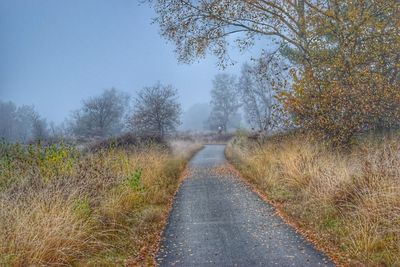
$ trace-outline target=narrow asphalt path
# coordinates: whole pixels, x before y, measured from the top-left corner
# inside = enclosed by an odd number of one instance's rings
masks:
[[[325,256],[300,236],[277,216],[273,207],[263,201],[254,193],[238,178],[226,173],[215,171],[226,162],[223,145],[208,145],[193,157],[190,163],[191,174],[184,181],[178,193],[163,236],[161,246],[156,259],[160,266],[335,266]]]

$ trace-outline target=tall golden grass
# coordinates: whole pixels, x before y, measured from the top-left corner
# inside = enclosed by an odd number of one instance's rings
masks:
[[[62,145],[57,145],[49,147],[35,146],[26,147],[2,144],[0,150],[0,266],[74,265],[103,266],[130,264],[153,265],[152,253],[157,242],[157,236],[163,228],[163,218],[168,210],[168,205],[179,183],[179,177],[190,155],[199,148],[199,144],[186,144],[185,148],[175,152],[153,145],[139,149],[108,149],[93,153],[82,155],[74,148]]]
[[[236,140],[229,145],[227,152],[229,158],[247,179],[277,204],[306,232],[313,233],[319,244],[336,256],[339,262],[345,265],[365,266],[400,266],[400,138],[395,136],[383,137],[370,136],[358,141],[350,151],[334,151],[312,140],[310,136],[297,134],[272,138],[262,145],[244,140]]]

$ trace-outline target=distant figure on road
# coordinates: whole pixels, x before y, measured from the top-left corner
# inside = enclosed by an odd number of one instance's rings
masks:
[[[218,128],[218,134],[222,134],[222,127],[220,125]]]

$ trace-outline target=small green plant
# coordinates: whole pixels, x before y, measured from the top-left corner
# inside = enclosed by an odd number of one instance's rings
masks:
[[[90,206],[89,199],[85,197],[86,198],[83,198],[75,199],[73,203],[73,208],[79,217],[84,218],[89,218],[91,215],[92,211]]]
[[[12,254],[3,254],[5,255],[0,255],[0,266],[13,266],[14,264],[14,260],[15,262],[16,255]]]
[[[139,191],[143,189],[142,182],[142,169],[143,168],[139,167],[135,169],[134,173],[129,176],[127,181],[130,188],[134,191]]]
[[[4,255],[0,255],[0,266],[13,266],[15,263],[16,255],[12,254],[6,254]]]

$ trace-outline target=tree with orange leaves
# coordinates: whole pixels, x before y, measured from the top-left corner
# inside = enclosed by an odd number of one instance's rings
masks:
[[[223,64],[227,58],[228,36],[235,36],[237,45],[243,49],[251,47],[257,37],[278,38],[284,45],[283,53],[296,64],[296,78],[293,86],[281,92],[280,99],[291,114],[298,126],[312,131],[338,145],[347,144],[354,135],[364,131],[397,127],[400,120],[400,101],[398,96],[400,48],[400,3],[396,0],[213,0],[193,1],[189,0],[149,0],[153,5],[158,15],[156,19],[160,26],[162,35],[175,43],[179,60],[189,62],[198,57],[202,57],[208,52],[215,54]]]

